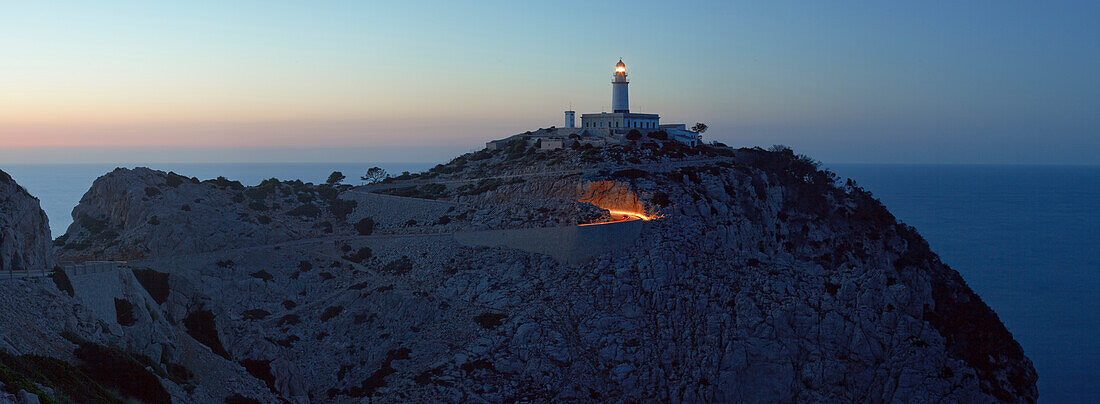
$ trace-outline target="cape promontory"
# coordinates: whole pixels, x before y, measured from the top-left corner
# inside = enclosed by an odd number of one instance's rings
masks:
[[[10,375],[0,380],[11,395],[32,390],[47,397],[93,397],[41,372],[43,357],[65,363],[73,376],[91,378],[111,396],[182,402],[511,402],[515,401],[706,402],[1034,402],[1038,397],[1035,368],[994,312],[932,250],[915,229],[900,222],[871,194],[786,148],[691,147],[645,137],[625,145],[537,150],[520,141],[467,154],[422,173],[406,173],[367,185],[316,184],[273,179],[252,187],[224,178],[205,180],[148,169],[117,169],[98,179],[73,211],[74,223],[49,252],[45,216],[7,176],[0,177],[3,264],[50,268],[51,256],[66,266],[50,277],[3,281],[0,345]],[[147,385],[119,387],[95,377],[96,351],[123,363]]]

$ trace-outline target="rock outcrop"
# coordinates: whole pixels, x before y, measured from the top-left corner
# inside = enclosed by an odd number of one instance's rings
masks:
[[[97,181],[73,214],[96,222],[75,223],[66,236],[67,255],[89,250],[106,259],[129,259],[136,272],[157,282],[141,281],[151,297],[141,303],[211,353],[237,365],[274,395],[291,402],[646,401],[727,402],[741,401],[980,402],[1034,402],[1037,398],[1035,369],[1007,329],[955,271],[943,264],[914,229],[898,221],[869,193],[818,168],[813,161],[785,150],[698,148],[647,140],[631,147],[565,149],[551,152],[480,151],[376,189],[389,197],[363,197],[366,191],[272,181],[265,190],[184,179],[171,186],[172,173],[121,169]],[[456,232],[549,228],[610,219],[605,209],[622,207],[655,216],[630,240],[590,259],[571,261],[505,247],[479,247],[456,242]]]
[[[109,257],[113,259],[161,258],[182,252],[195,253],[278,243],[292,240],[333,234],[334,222],[343,223],[343,219],[355,206],[337,198],[337,189],[324,186],[318,187],[295,181],[281,182],[273,179],[254,187],[245,187],[240,183],[222,178],[204,181],[145,168],[127,169],[119,168],[96,180],[73,212],[73,221],[65,235],[57,240],[61,246],[59,254],[63,259],[76,261]]]
[[[43,270],[52,269],[53,265],[51,250],[52,239],[47,218],[37,199],[30,195],[24,188],[17,184],[11,176],[0,170],[0,272],[7,271]]]

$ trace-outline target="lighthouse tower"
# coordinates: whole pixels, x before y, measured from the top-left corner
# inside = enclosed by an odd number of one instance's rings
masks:
[[[629,113],[628,94],[628,84],[625,64],[620,59],[616,66],[612,82],[613,86],[612,113]]]

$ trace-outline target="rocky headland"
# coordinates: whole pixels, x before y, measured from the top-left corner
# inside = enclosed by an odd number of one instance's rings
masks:
[[[365,187],[270,180],[251,188],[223,178],[206,181],[147,169],[118,169],[98,179],[73,211],[74,224],[52,243],[38,203],[5,175],[0,176],[0,258],[8,268],[57,268],[48,276],[0,281],[0,380],[9,400],[40,398],[74,402],[96,397],[164,402],[494,402],[513,401],[836,402],[1035,402],[1037,374],[1028,358],[994,313],[912,228],[900,222],[868,192],[787,149],[686,148],[673,142],[644,138],[630,145],[537,151],[521,141],[503,148],[466,154],[423,173],[405,173]],[[114,364],[126,378],[102,377],[102,363]]]

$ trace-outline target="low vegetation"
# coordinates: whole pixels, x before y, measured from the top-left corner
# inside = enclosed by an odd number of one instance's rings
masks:
[[[501,313],[486,312],[474,317],[474,321],[483,328],[488,329],[493,329],[503,324],[502,320],[507,317],[505,314]]]

